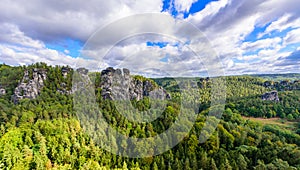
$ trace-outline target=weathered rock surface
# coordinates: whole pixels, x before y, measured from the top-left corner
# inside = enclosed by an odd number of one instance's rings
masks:
[[[163,88],[158,86],[151,80],[134,78],[130,75],[130,71],[126,68],[122,69],[116,69],[109,67],[101,72],[100,82],[101,94],[104,99],[124,100],[133,99],[137,100],[141,100],[146,96],[155,99],[160,99],[162,100],[171,98],[170,96]],[[24,71],[24,75],[18,86],[16,87],[12,96],[13,103],[18,103],[20,99],[28,98],[29,99],[35,99],[39,95],[40,91],[44,86],[44,82],[47,78],[47,72],[43,69],[38,69],[36,68],[32,70],[32,76],[30,76],[28,70]],[[79,79],[77,83],[72,85],[72,89],[69,89],[66,83],[62,81],[57,89],[57,91],[63,94],[70,95],[77,91],[79,87],[80,88],[84,88],[88,87],[92,83],[88,74],[88,70],[84,68],[79,68],[75,71],[77,71]],[[63,67],[61,71],[64,78],[67,78],[68,74],[71,72],[72,68]],[[5,94],[5,89],[0,88],[0,95]]]
[[[84,89],[84,88],[88,87],[91,82],[91,81],[88,75],[89,70],[84,68],[78,68],[75,72],[73,76],[73,81],[72,88],[69,93],[72,94],[76,92],[80,89]],[[74,82],[74,78],[76,79]]]
[[[135,99],[136,100],[141,100],[144,96],[148,96],[155,99],[161,99],[161,100],[170,98],[170,96],[163,88],[159,87],[155,87],[155,86],[151,81],[147,80],[143,81],[138,79],[132,78],[130,75],[130,71],[127,69],[114,69],[110,67],[101,72],[101,82],[100,86],[102,90],[101,94],[104,99],[123,100],[129,99],[131,100]]]
[[[47,77],[47,73],[46,70],[42,69],[38,69],[37,68],[33,69],[32,77],[29,76],[29,73],[27,69],[24,73],[24,74],[23,78],[17,87],[15,88],[14,93],[12,97],[12,100],[16,103],[21,99],[26,98],[30,99],[34,99],[37,97],[44,85],[44,81],[45,81]]]
[[[272,92],[268,92],[262,95],[262,100],[277,101],[279,101],[278,92],[276,91],[270,91]]]
[[[198,80],[196,87],[195,85],[192,85],[192,88],[196,88],[197,87],[202,88],[200,89],[207,88],[209,86],[210,82],[210,78],[208,77],[204,78],[200,78],[199,82]]]
[[[78,68],[77,70],[76,68],[76,73],[80,74],[76,77],[81,79],[79,81],[72,85],[72,87],[71,89],[69,84],[69,89],[66,82],[60,82],[60,85],[58,89],[57,90],[58,92],[63,94],[70,95],[77,91],[79,87],[80,88],[84,88],[88,83],[89,85],[90,79],[88,75],[89,70],[85,68]],[[73,68],[66,67],[62,67],[61,72],[64,78],[66,79],[69,74],[71,73],[72,69]]]
[[[70,89],[68,88],[66,83],[65,82],[61,82],[59,88],[57,90],[59,93],[68,95],[72,94],[72,89]],[[71,68],[67,67],[62,67],[61,70],[62,75],[64,79],[66,79],[68,75],[69,75],[72,70]]]
[[[71,90],[67,90],[67,86],[66,83],[62,82],[64,83],[60,83],[60,88],[56,90],[59,92],[59,93],[69,95],[73,93],[73,91]]]
[[[67,75],[71,72],[71,68],[67,67],[62,67],[61,71],[64,78],[67,78]]]
[[[264,87],[272,89],[276,89],[278,91],[283,91],[298,90],[300,89],[300,85],[299,80],[289,81],[291,80],[285,80],[281,81],[265,81],[263,84]]]
[[[6,94],[6,90],[0,86],[0,97]]]
[[[263,84],[264,88],[265,87],[273,88],[275,84],[275,82],[273,81],[265,81]]]

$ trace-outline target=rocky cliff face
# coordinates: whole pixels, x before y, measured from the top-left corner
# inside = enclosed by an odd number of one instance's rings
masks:
[[[84,68],[78,68],[73,76],[73,81],[72,88],[70,92],[70,94],[72,94],[79,90],[78,89],[82,88],[86,88],[84,87],[89,86],[91,80],[90,79],[88,75],[89,70]],[[74,83],[74,79],[75,77],[76,81]],[[76,74],[77,73],[79,74]]]
[[[101,72],[101,80],[99,85],[102,90],[101,94],[104,99],[117,100],[129,100],[141,100],[144,96],[150,97],[154,99],[160,99],[162,100],[171,98],[170,96],[162,87],[158,87],[154,82],[148,79],[143,78],[141,79],[132,77],[129,70],[125,68],[121,70],[122,69],[114,69],[110,67],[106,69]],[[35,99],[39,95],[40,91],[44,86],[44,82],[47,78],[47,72],[43,69],[38,69],[36,68],[32,70],[32,76],[30,75],[28,70],[24,71],[24,75],[20,83],[15,89],[13,94],[12,99],[14,103],[18,103],[20,99],[28,98],[29,99]],[[59,87],[57,91],[63,94],[70,95],[77,91],[79,87],[85,87],[81,84],[88,84],[90,80],[88,74],[88,70],[84,68],[76,69],[83,81],[78,84],[72,86],[72,89],[67,89],[67,85],[65,82],[61,82]],[[67,78],[68,74],[70,74],[71,70],[72,69],[63,67],[61,71],[64,78]],[[0,95],[5,94],[5,89],[0,88]]]
[[[59,88],[57,88],[57,91],[62,94],[66,95],[70,95],[77,91],[78,86],[82,86],[82,84],[81,85],[77,84],[74,84],[73,86],[69,84],[67,84],[71,82],[64,81],[69,77],[67,76],[73,72],[73,69],[69,67],[62,67],[61,69],[61,73],[63,77],[64,80],[61,80]],[[78,73],[79,73],[82,78],[83,80],[84,78],[84,82],[81,83],[88,83],[86,82],[90,81],[90,80],[88,76],[88,69],[83,68],[79,68],[75,71]],[[71,88],[69,87],[71,86]]]
[[[36,98],[43,87],[44,85],[44,81],[45,81],[47,77],[47,73],[46,70],[42,69],[35,69],[37,68],[33,69],[32,77],[29,76],[29,72],[27,69],[24,73],[23,79],[21,81],[19,85],[15,88],[14,95],[12,96],[12,100],[16,103],[21,99],[25,98],[32,99]]]
[[[59,93],[68,95],[72,94],[72,89],[69,89],[67,83],[65,82],[61,82],[59,88],[57,88],[57,90]],[[67,79],[68,76],[72,70],[71,68],[67,67],[62,67],[61,69],[61,73],[64,79]]]
[[[262,95],[262,100],[277,101],[279,101],[278,92],[276,91],[270,91],[272,92],[268,92]]]
[[[170,96],[163,88],[159,87],[155,87],[155,84],[149,80],[145,80],[145,81],[131,77],[130,75],[130,71],[127,69],[114,69],[110,67],[101,72],[101,82],[100,86],[102,90],[101,94],[104,99],[123,100],[129,99],[131,100],[135,99],[136,100],[140,100],[145,96],[147,96],[156,99],[161,99],[161,100],[170,98]]]

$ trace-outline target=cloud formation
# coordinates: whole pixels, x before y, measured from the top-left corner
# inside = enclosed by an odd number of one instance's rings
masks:
[[[300,13],[297,6],[298,0],[277,1],[273,0],[221,0],[209,2],[201,11],[189,14],[185,21],[192,23],[206,36],[220,57],[226,74],[276,73],[287,72],[300,72],[295,65],[300,63],[297,59],[300,43]],[[84,44],[93,33],[118,19],[135,14],[152,12],[157,13],[161,12],[172,17],[170,9],[163,9],[163,2],[159,0],[141,0],[137,1],[127,0],[114,0],[110,1],[94,0],[84,3],[78,0],[55,1],[48,1],[34,0],[30,3],[24,0],[13,1],[4,0],[0,8],[0,61],[11,65],[30,64],[34,62],[41,61],[51,64],[66,64],[73,65],[79,60],[87,66],[95,68],[95,63],[100,62],[95,58],[83,58],[77,59],[70,55],[70,49],[57,50],[48,48],[49,43],[55,44],[66,39],[77,40]],[[170,37],[153,35],[148,34],[135,36],[116,44],[112,50],[107,54],[105,62],[98,64],[103,67],[108,66],[115,66],[127,60],[131,62],[133,67],[137,72],[143,68],[144,63],[153,65],[152,75],[157,75],[156,70],[164,69],[167,63],[173,63],[172,69],[182,69],[182,65],[191,63],[195,66],[189,65],[189,69],[202,70],[198,67],[204,67],[203,62],[196,60],[193,54],[188,49],[196,46],[201,48],[203,44],[192,38],[195,32],[188,30],[181,30],[176,33],[167,26],[173,23],[165,23],[162,19],[152,23],[145,21],[144,25],[136,29],[154,28],[181,39],[187,38],[182,42]],[[101,36],[101,44],[97,44],[97,49],[85,49],[83,55],[91,56],[105,53],[107,48],[111,46],[114,38],[124,33],[126,24],[115,29],[107,30],[107,33]],[[174,8],[179,14],[188,12],[196,0],[170,0],[170,8]],[[157,46],[147,46],[147,41],[156,42],[168,42],[166,46],[161,48]],[[209,55],[201,57],[209,59]],[[133,19],[132,25],[136,24]]]
[[[298,33],[300,12],[294,4],[297,4],[296,0],[281,1],[275,1],[269,0],[265,1],[259,0],[250,1],[246,0],[221,0],[219,1],[210,3],[205,9],[193,15],[189,16],[188,20],[199,27],[210,40],[216,50],[220,55],[226,65],[230,65],[232,66],[226,69],[227,74],[258,73],[272,73],[276,66],[268,63],[271,61],[280,57],[285,57],[294,51],[284,52],[280,52],[288,45],[292,43],[300,43]],[[254,42],[251,41],[247,41],[247,37],[257,29],[264,27],[267,26],[265,30],[257,35]],[[266,66],[267,64],[269,69],[262,68],[259,66]],[[287,31],[286,35],[278,33]],[[241,61],[238,62],[231,63],[237,59]],[[250,60],[255,60],[255,63],[248,61]],[[287,70],[293,72],[292,68]],[[277,36],[272,34],[277,33]]]
[[[44,41],[55,40],[68,37],[74,39],[78,39],[85,41],[97,29],[118,19],[137,13],[158,12],[161,10],[162,2],[159,0],[141,0],[137,1],[125,0],[114,0],[110,1],[100,0],[93,0],[86,2],[78,0],[63,0],[65,1],[57,0],[48,1],[38,0],[34,0],[29,3],[25,0],[12,1],[8,0],[4,0],[1,4],[0,9],[0,22],[15,23],[23,33],[31,37]]]

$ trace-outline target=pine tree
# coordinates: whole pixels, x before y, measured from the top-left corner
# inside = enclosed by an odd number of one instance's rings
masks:
[[[127,165],[127,164],[124,160],[122,168],[124,170],[128,170]]]
[[[151,169],[155,170],[158,170],[158,167],[155,161],[153,164],[153,168]]]
[[[218,170],[218,169],[215,162],[213,158],[212,158],[210,162],[209,169],[210,170]]]
[[[175,161],[173,165],[173,169],[181,169],[182,168],[181,165],[180,160],[179,162],[178,158],[175,158]]]
[[[237,159],[236,162],[238,163],[239,169],[244,170],[248,169],[247,168],[247,163],[243,155],[241,154],[239,154]]]
[[[232,168],[227,158],[226,157],[225,162],[221,163],[220,168],[220,170],[232,170]]]
[[[184,165],[184,169],[189,170],[191,169],[190,164],[190,162],[188,158],[186,158],[185,161]]]

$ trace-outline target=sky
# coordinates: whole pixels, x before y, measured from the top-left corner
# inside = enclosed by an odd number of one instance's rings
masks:
[[[109,1],[103,0],[92,0],[87,3],[77,0],[54,0],[50,1],[34,0],[30,2],[23,0],[1,0],[0,13],[0,63],[11,65],[27,65],[37,62],[44,62],[50,65],[65,65],[76,66],[81,65],[92,69],[96,67],[103,68],[110,66],[117,67],[129,67],[133,72],[149,76],[166,76],[170,72],[178,74],[184,71],[191,75],[199,75],[207,73],[207,69],[213,69],[209,65],[216,60],[207,54],[217,55],[222,68],[222,74],[229,75],[283,73],[300,73],[300,11],[298,7],[298,0],[216,0],[114,0]],[[116,44],[111,44],[111,40],[116,36],[125,32],[128,25],[135,25],[134,20],[126,22],[127,26],[120,25],[116,28],[110,30],[105,34],[101,34],[101,29],[108,27],[127,17],[138,14],[148,14],[151,13],[165,15],[152,24],[146,17],[140,22],[144,25],[137,25],[140,31],[155,27],[156,31],[165,33],[159,35],[149,34],[137,35],[124,39]],[[185,22],[197,28],[198,30],[191,29],[174,30],[175,24]],[[94,49],[87,48],[91,41],[97,39],[101,39]],[[203,55],[195,56],[194,49],[205,51]],[[103,49],[111,49],[102,57],[98,56],[103,53]],[[204,36],[205,40],[201,37],[193,36],[200,33]],[[171,18],[175,21],[165,22]],[[215,53],[207,53],[208,49]]]

